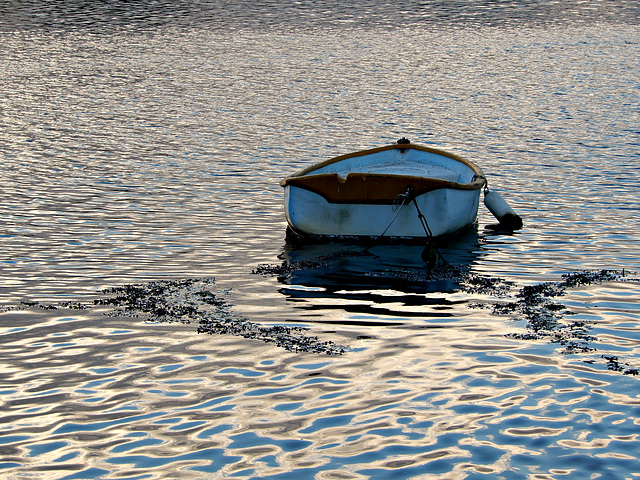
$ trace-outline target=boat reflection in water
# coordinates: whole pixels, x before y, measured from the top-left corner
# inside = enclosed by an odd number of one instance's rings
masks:
[[[477,259],[481,251],[477,228],[473,228],[453,238],[439,239],[435,245],[442,259],[432,265],[425,263],[424,256],[430,249],[423,244],[379,243],[369,245],[334,242],[329,243],[287,244],[281,257],[283,261],[282,268],[278,273],[278,280],[285,285],[280,291],[290,302],[299,302],[297,308],[305,310],[304,321],[365,325],[379,325],[396,324],[403,319],[434,317],[439,318],[453,316],[456,305],[466,303],[467,300],[446,298],[460,289],[459,284],[466,278],[470,267]]]

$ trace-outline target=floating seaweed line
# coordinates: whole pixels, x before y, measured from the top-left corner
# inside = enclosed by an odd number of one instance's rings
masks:
[[[233,307],[224,297],[229,291],[213,292],[214,278],[164,280],[140,284],[125,285],[103,290],[108,297],[94,301],[94,305],[109,306],[113,309],[105,314],[112,316],[144,317],[147,321],[197,323],[197,333],[234,335],[274,344],[289,351],[333,354],[344,354],[348,348],[308,335],[305,327],[279,325],[267,327],[238,316],[233,311]],[[561,345],[565,354],[596,352],[590,343],[597,339],[591,334],[592,324],[584,321],[564,322],[565,316],[572,315],[565,305],[557,301],[568,289],[611,281],[639,280],[634,272],[609,270],[573,272],[563,275],[561,282],[545,282],[520,288],[515,295],[510,295],[515,283],[500,278],[474,274],[467,267],[454,264],[442,264],[430,268],[386,271],[407,281],[426,283],[444,279],[454,279],[462,292],[501,298],[511,296],[512,301],[487,301],[468,304],[470,308],[490,308],[495,315],[510,315],[515,320],[526,319],[526,333],[509,333],[506,337],[521,340],[544,340]],[[286,261],[276,265],[262,264],[253,269],[252,274],[286,277],[298,270],[317,268],[334,259],[335,255],[302,261]],[[53,310],[62,308],[82,310],[92,308],[92,305],[76,302],[62,302],[57,305],[29,301],[20,303],[22,307],[0,307],[0,311],[8,311],[26,307]],[[638,375],[638,369],[612,355],[602,355],[609,369],[629,375]]]
[[[319,353],[330,355],[339,355],[345,353],[346,348],[331,341],[324,341],[315,336],[307,336],[308,329],[303,327],[278,325],[267,327],[238,316],[233,312],[232,305],[220,296],[230,291],[212,292],[211,287],[216,281],[212,278],[198,279],[165,280],[146,283],[113,287],[103,292],[112,296],[102,299],[96,300],[94,304],[114,307],[109,315],[118,316],[143,317],[149,321],[166,322],[197,323],[197,333],[233,335],[274,344],[289,351]]]
[[[285,277],[297,271],[318,268],[327,265],[329,262],[339,258],[365,256],[371,255],[367,251],[346,252],[338,252],[328,255],[320,255],[312,259],[306,260],[285,260],[278,264],[259,264],[253,269],[251,273],[260,275],[269,276]]]
[[[629,278],[629,272],[613,270],[590,271],[574,272],[562,275],[562,282],[548,282],[522,287],[515,296],[515,302],[476,304],[470,306],[492,308],[493,313],[499,315],[511,315],[516,319],[525,318],[527,333],[509,333],[506,337],[521,340],[534,340],[545,339],[552,343],[557,343],[563,347],[562,353],[567,354],[596,352],[590,343],[598,339],[591,334],[592,324],[584,321],[565,322],[564,317],[572,314],[564,304],[558,302],[556,298],[564,295],[568,289],[593,284],[600,284],[611,281],[628,280],[634,280],[633,275]],[[602,355],[601,357],[607,360],[608,369],[616,371],[629,375],[638,375],[638,369],[632,367],[627,363],[622,362],[615,356]]]
[[[55,304],[45,304],[35,301],[27,300],[29,301],[21,301],[18,306],[6,305],[0,305],[0,312],[8,312],[21,310],[25,308],[38,308],[42,310],[57,310],[61,308],[76,310],[84,310],[92,308],[92,304],[90,304],[79,302],[66,301]]]
[[[564,274],[561,282],[546,282],[522,287],[514,296],[511,292],[516,284],[501,278],[474,274],[465,266],[448,263],[422,269],[399,269],[391,272],[398,278],[415,283],[425,283],[440,280],[455,280],[461,291],[471,294],[487,295],[496,298],[512,297],[513,301],[490,301],[470,303],[469,308],[490,308],[495,315],[510,315],[516,319],[526,319],[526,333],[508,333],[506,337],[521,340],[544,340],[561,345],[563,354],[590,353],[597,351],[590,343],[598,339],[591,334],[592,324],[584,321],[564,322],[565,317],[572,314],[565,305],[556,301],[569,289],[587,285],[623,280],[637,280],[635,273],[622,270],[581,271]],[[280,264],[271,265],[265,264],[259,265],[251,273],[263,275],[273,275],[282,278],[290,276],[298,270],[317,268],[322,266],[333,258],[329,256],[303,261],[284,261]],[[638,375],[638,370],[614,356],[602,355],[609,369],[629,375]],[[365,273],[365,275],[382,275],[387,273]]]
[[[241,317],[233,312],[233,306],[224,297],[230,290],[214,292],[211,290],[216,281],[213,277],[195,279],[163,280],[139,284],[131,284],[109,288],[103,291],[108,297],[97,299],[91,304],[76,302],[63,302],[56,304],[43,304],[36,301],[24,301],[18,306],[0,306],[0,311],[13,311],[25,308],[38,308],[44,310],[57,310],[61,308],[83,310],[99,306],[112,307],[105,315],[113,317],[124,316],[132,318],[141,318],[150,322],[177,322],[187,324],[197,324],[197,333],[233,335],[273,344],[289,351],[341,355],[346,352],[347,347],[338,345],[331,341],[325,341],[316,336],[307,335],[309,329],[304,327],[277,325],[268,327]]]

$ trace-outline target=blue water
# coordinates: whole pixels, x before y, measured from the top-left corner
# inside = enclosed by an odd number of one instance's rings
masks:
[[[637,2],[406,2],[260,2],[6,2],[0,6],[0,243],[0,477],[73,479],[204,478],[432,479],[633,478],[640,475],[639,423],[640,313],[640,188],[640,11]],[[452,268],[444,276],[428,271],[416,246],[376,245],[363,254],[361,246],[335,245],[287,246],[280,179],[304,167],[339,154],[394,142],[402,136],[461,155],[481,165],[490,183],[524,219],[525,227],[514,234],[493,230],[494,218],[481,206],[477,230],[438,247]],[[252,333],[278,325],[307,327],[300,335],[345,349],[341,355],[286,350],[269,336],[196,333],[203,319],[243,322]],[[162,281],[182,285],[158,299],[167,309],[197,308],[197,315],[159,317],[106,304],[106,289]],[[526,287],[561,284],[566,273],[615,269],[616,275],[565,288],[528,310],[522,296]],[[474,279],[491,279],[490,289],[475,288]]]

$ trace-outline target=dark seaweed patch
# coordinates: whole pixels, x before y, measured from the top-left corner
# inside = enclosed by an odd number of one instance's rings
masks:
[[[103,292],[112,296],[94,301],[96,305],[111,306],[115,307],[111,315],[139,316],[143,314],[156,321],[179,321],[185,323],[189,323],[200,314],[197,304],[190,299],[189,289],[199,282],[204,286],[212,283],[212,279],[197,280],[193,278],[175,281],[160,281],[134,285],[125,285],[108,289]]]
[[[51,304],[42,304],[36,301],[24,301],[20,303],[20,305],[28,307],[36,307],[45,310],[57,310],[58,306]]]
[[[516,295],[516,301],[504,303],[492,304],[494,314],[502,314],[515,315],[515,319],[525,318],[527,333],[510,333],[506,337],[522,340],[532,340],[545,339],[564,347],[562,352],[567,354],[592,352],[596,350],[589,343],[598,339],[591,334],[592,325],[584,321],[566,322],[564,317],[572,314],[566,310],[566,306],[551,299],[564,295],[567,289],[592,284],[599,284],[620,279],[625,275],[625,271],[601,270],[595,271],[573,272],[562,276],[563,281],[554,283],[548,282],[522,287]],[[637,374],[637,370],[632,368],[612,368],[613,363],[609,360],[608,368],[626,374]],[[613,357],[602,356],[608,359]]]
[[[589,285],[595,283],[599,284],[608,281],[613,281],[625,277],[626,273],[624,269],[622,271],[608,270],[575,272],[562,275],[563,280],[559,285],[563,288],[572,288],[584,285]]]
[[[283,262],[280,264],[260,264],[252,270],[252,274],[271,276],[283,277],[290,274],[295,271],[300,270],[319,267],[320,263],[310,262]]]
[[[96,301],[97,305],[110,306],[115,307],[109,315],[143,316],[150,321],[167,322],[198,323],[197,333],[233,335],[274,344],[289,351],[317,353],[332,355],[345,353],[345,348],[330,341],[323,341],[316,336],[307,336],[307,328],[278,325],[267,327],[238,316],[233,312],[232,307],[221,295],[210,290],[215,279],[186,279],[174,281],[160,281],[143,284],[121,286],[108,289],[104,293],[113,295]]]
[[[514,284],[498,277],[491,277],[479,275],[474,275],[467,271],[462,282],[460,283],[462,290],[468,293],[488,295],[501,297],[507,295]]]
[[[601,355],[607,362],[607,366],[609,370],[620,372],[626,375],[631,375],[638,376],[639,372],[638,368],[631,368],[629,364],[621,362],[617,356],[607,355]]]
[[[82,310],[89,309],[92,307],[89,305],[78,302],[67,301],[65,302],[61,302],[60,305],[62,308],[66,308],[74,310]]]
[[[253,322],[243,321],[222,321],[216,318],[201,319],[197,329],[198,333],[219,334],[229,334],[262,341],[266,343],[272,343],[289,351],[298,352],[324,353],[330,355],[345,353],[345,348],[328,341],[322,341],[316,336],[306,336],[306,328],[277,325],[272,327],[265,327]]]
[[[595,352],[590,343],[598,339],[591,334],[592,325],[583,321],[566,322],[565,316],[573,314],[567,310],[565,305],[554,300],[564,295],[567,289],[618,280],[625,277],[626,271],[601,270],[599,271],[590,271],[574,272],[562,275],[562,282],[547,282],[522,287],[515,296],[514,301],[500,303],[480,304],[474,305],[492,308],[494,314],[503,315],[513,315],[515,320],[522,319],[526,320],[526,333],[507,333],[507,337],[520,340],[538,340],[543,339],[563,346],[562,353],[569,354]],[[621,364],[617,357],[601,356],[608,360],[607,368],[625,374],[638,375],[638,370],[626,364]]]

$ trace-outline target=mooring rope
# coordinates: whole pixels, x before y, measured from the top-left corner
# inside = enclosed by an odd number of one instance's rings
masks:
[[[416,200],[416,199],[415,195],[412,199],[412,200],[415,206],[418,216],[419,219],[424,231],[428,238],[433,239],[433,235],[429,226],[426,218],[422,213],[420,210]]]
[[[427,238],[427,243],[425,251],[422,256],[425,261],[430,264],[434,263],[439,258],[445,265],[447,263],[434,244],[434,238],[426,218],[421,211],[416,200],[416,196],[413,194],[414,190],[410,184],[404,194],[399,194],[394,198],[393,207],[397,209],[396,213],[389,224],[378,238],[382,238],[393,224],[399,215],[402,209],[407,203],[411,201],[413,202],[417,212],[419,220]],[[375,244],[371,244],[360,253],[368,252]]]
[[[393,204],[394,208],[397,208],[397,212],[389,224],[380,236],[383,237],[397,218],[402,208],[406,203],[410,196],[412,189],[413,188],[409,187],[406,192],[407,193],[397,195],[394,199]]]
[[[415,194],[411,199],[416,209],[418,216],[420,222],[427,237],[427,245],[422,256],[425,261],[430,264],[435,264],[436,259],[440,259],[445,265],[447,262],[441,254],[435,245],[433,235],[426,218],[422,213],[418,205]],[[412,192],[414,190],[410,186],[408,192]]]

